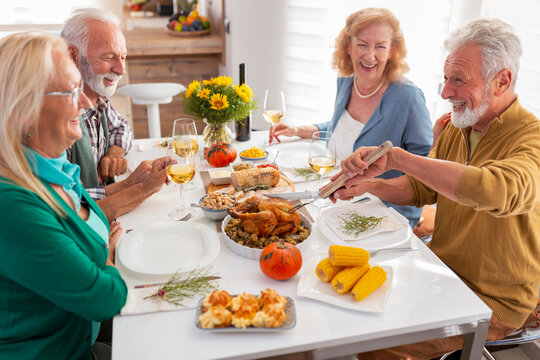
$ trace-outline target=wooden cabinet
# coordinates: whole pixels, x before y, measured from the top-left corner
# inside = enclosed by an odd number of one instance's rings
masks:
[[[219,75],[219,64],[224,58],[225,51],[223,21],[223,1],[212,1],[208,9],[208,13],[212,24],[212,33],[204,36],[184,37],[172,36],[168,34],[165,25],[168,19],[164,18],[164,24],[162,28],[141,28],[125,31],[128,53],[127,68],[129,83],[133,84],[140,83],[173,82],[180,83],[187,87],[194,80],[208,79]],[[171,133],[173,120],[185,115],[179,96],[175,96],[170,104],[159,105],[162,137]],[[135,138],[148,138],[147,114],[146,106],[132,104],[132,118]],[[197,125],[199,134],[205,125],[201,122]]]

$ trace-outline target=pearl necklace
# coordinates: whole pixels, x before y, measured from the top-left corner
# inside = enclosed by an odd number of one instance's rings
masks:
[[[384,77],[378,86],[374,91],[369,94],[365,95],[362,95],[359,91],[357,87],[356,80],[356,76],[354,76],[354,81],[353,79],[354,87],[356,93],[360,98],[365,99],[372,97],[374,95],[380,90],[384,83]]]

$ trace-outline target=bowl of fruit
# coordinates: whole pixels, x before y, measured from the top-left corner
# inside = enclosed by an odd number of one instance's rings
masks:
[[[197,36],[209,34],[211,25],[207,17],[199,16],[197,9],[189,12],[180,11],[171,16],[167,25],[167,34],[174,36]]]

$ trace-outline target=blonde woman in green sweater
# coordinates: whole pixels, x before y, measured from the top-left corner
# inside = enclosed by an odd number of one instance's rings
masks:
[[[127,287],[114,265],[114,246],[119,234],[118,226],[113,226],[113,234],[109,240],[110,227],[105,216],[79,183],[79,167],[67,161],[65,150],[81,135],[79,113],[90,104],[82,92],[82,84],[79,72],[68,56],[66,46],[61,39],[50,35],[33,32],[10,35],[0,40],[0,302],[0,359],[90,359],[92,346],[97,336],[100,322],[109,319],[119,312],[126,302]]]
[[[488,333],[487,340],[501,339],[522,326],[537,305],[540,280],[540,123],[534,115],[522,107],[514,90],[521,52],[520,42],[508,24],[496,19],[480,19],[472,22],[464,28],[453,33],[446,42],[449,53],[444,66],[445,85],[441,95],[453,104],[452,121],[441,134],[429,158],[420,157],[395,147],[368,169],[362,160],[373,148],[361,148],[342,163],[343,171],[353,177],[344,188],[334,193],[334,199],[347,199],[367,191],[393,203],[420,206],[437,202],[434,234],[429,246],[493,311]],[[362,359],[395,357],[406,358],[409,353],[419,358],[433,358],[463,346],[463,335],[449,338],[394,348],[368,354],[361,354]],[[390,168],[403,171],[407,176],[386,180],[372,179]]]

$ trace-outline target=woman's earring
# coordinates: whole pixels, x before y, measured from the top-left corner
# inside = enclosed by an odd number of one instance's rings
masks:
[[[29,131],[26,135],[26,138],[30,138],[32,136],[30,132]]]

